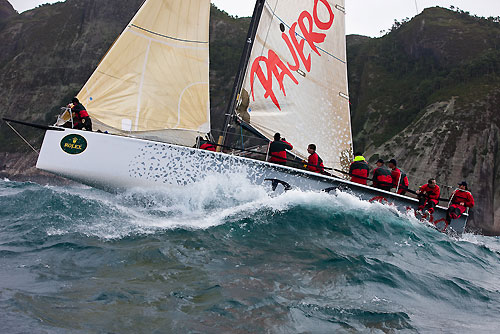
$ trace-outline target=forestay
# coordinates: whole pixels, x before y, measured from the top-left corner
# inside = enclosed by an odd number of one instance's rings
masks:
[[[209,22],[210,0],[146,0],[135,16],[108,52],[77,96],[86,107],[97,129],[187,145],[194,145],[196,135],[210,132],[209,93]]]
[[[241,96],[249,96],[249,106],[240,106],[237,110],[245,110],[238,115],[272,141],[275,132],[280,132],[294,147],[294,152],[303,158],[307,157],[307,144],[314,143],[317,147],[317,151],[328,167],[343,168],[352,153],[352,142],[348,95],[345,35],[345,17],[344,0],[269,0],[265,2],[244,80]]]

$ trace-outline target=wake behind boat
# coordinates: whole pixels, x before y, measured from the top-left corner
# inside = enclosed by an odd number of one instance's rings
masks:
[[[325,175],[290,166],[283,166],[224,152],[210,152],[196,147],[198,136],[210,135],[211,129],[209,108],[208,63],[208,33],[210,1],[206,0],[192,0],[189,6],[181,0],[146,0],[132,20],[108,52],[77,96],[87,108],[95,132],[59,127],[69,120],[64,116],[55,128],[47,129],[37,163],[37,168],[106,190],[128,189],[136,187],[181,187],[213,175],[224,178],[229,174],[239,174],[257,184],[267,185],[277,191],[293,189],[323,191],[350,191],[365,200],[392,203],[402,211],[417,207],[415,199],[347,181],[340,175]],[[306,159],[308,144],[314,143],[319,147],[325,166],[346,172],[352,155],[352,145],[347,80],[344,1],[313,0],[288,2],[259,0],[256,4],[245,49],[229,106],[229,120],[235,119],[243,127],[269,143],[277,131],[285,135],[295,145],[291,153],[300,160]],[[438,207],[430,219],[442,230],[446,229],[463,234],[467,215],[452,221],[448,228],[444,223],[446,208]],[[217,146],[235,148],[230,142],[227,124]]]

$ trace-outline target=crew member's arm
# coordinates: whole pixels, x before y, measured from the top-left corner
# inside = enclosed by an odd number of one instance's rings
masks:
[[[283,139],[282,140],[282,141],[285,145],[285,149],[290,150],[294,149],[293,148],[293,147],[290,143]]]
[[[373,170],[372,179],[372,185],[376,185],[377,184],[378,168],[376,168]]]
[[[466,201],[465,206],[469,207],[470,208],[471,208],[475,205],[473,197],[469,191],[467,194],[467,203]]]

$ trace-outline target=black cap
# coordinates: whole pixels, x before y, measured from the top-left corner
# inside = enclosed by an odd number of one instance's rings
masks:
[[[462,183],[458,183],[459,186],[463,186],[468,187],[467,182],[465,181],[460,182]]]
[[[79,102],[78,98],[75,97],[72,99],[72,103],[79,103]]]
[[[396,167],[397,165],[397,161],[394,159],[392,159],[388,162],[394,164]]]
[[[379,159],[375,162],[378,163],[382,163],[383,165],[384,161],[383,159]]]

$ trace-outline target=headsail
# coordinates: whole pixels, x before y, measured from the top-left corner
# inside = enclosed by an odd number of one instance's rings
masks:
[[[314,143],[326,166],[336,168],[343,168],[343,162],[352,152],[352,140],[348,98],[345,29],[345,17],[344,0],[266,0],[249,60],[240,97],[249,94],[248,114],[244,115],[252,126],[271,140],[275,132],[279,132],[291,142],[299,156],[307,157],[307,144]]]
[[[97,129],[188,145],[194,144],[196,135],[210,132],[209,89],[209,24],[210,0],[146,0],[140,9],[108,52],[77,96],[86,107]]]

